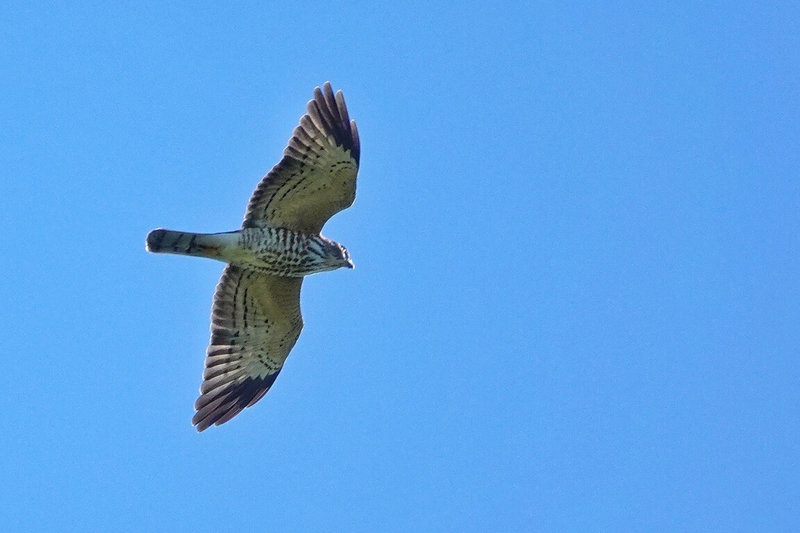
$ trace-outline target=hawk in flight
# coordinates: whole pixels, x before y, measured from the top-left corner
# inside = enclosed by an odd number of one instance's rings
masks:
[[[354,202],[360,153],[359,137],[355,122],[350,120],[342,92],[334,93],[329,82],[317,87],[280,160],[259,183],[249,201],[241,229],[225,233],[201,234],[155,229],[146,238],[146,250],[155,253],[168,253],[212,258],[228,263],[215,290],[211,319],[211,339],[206,353],[205,368],[192,422],[199,431],[227,422],[244,409],[256,403],[271,387],[299,336],[303,325],[300,309],[300,290],[304,275],[353,266],[348,251],[341,245],[322,236],[320,231],[328,219]]]

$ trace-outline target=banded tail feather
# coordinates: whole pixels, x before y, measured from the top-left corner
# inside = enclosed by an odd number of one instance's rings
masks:
[[[229,233],[205,234],[173,231],[160,228],[152,231],[147,235],[146,244],[147,251],[154,253],[165,253],[212,258],[216,259],[220,258],[221,250],[230,241]]]

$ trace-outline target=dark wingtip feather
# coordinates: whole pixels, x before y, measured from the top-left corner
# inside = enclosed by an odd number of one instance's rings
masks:
[[[351,149],[351,155],[358,165],[360,161],[360,139],[356,123],[354,120],[350,121],[350,125],[352,133],[352,137],[353,141]]]
[[[195,403],[196,412],[191,422],[196,428],[200,433],[212,425],[220,425],[230,420],[243,410],[257,402],[270,388],[279,374],[280,370],[274,373],[263,377],[249,377],[243,381],[222,386],[201,394]]]
[[[332,134],[338,145],[351,152],[352,157],[358,165],[360,157],[360,143],[354,121],[350,121],[344,96],[341,90],[334,92],[330,81],[326,81],[321,88],[315,86],[314,97],[308,104],[307,108],[311,114],[313,108],[313,114],[322,121],[327,131]]]

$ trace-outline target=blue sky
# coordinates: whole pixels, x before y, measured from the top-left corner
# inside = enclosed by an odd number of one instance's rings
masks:
[[[800,99],[800,11],[795,3],[718,3],[706,6],[665,3],[437,3],[246,3],[221,8],[208,3],[40,4],[7,2],[0,6],[0,214],[4,341],[2,410],[0,522],[16,531],[703,531],[800,529]],[[344,92],[361,134],[362,154],[357,203],[327,224],[324,234],[347,245],[358,268],[309,277],[301,297],[306,327],[275,386],[258,404],[223,426],[198,434],[190,426],[208,335],[211,295],[223,266],[210,260],[146,254],[144,236],[155,227],[207,232],[237,229],[253,187],[277,159],[315,86],[328,80]]]

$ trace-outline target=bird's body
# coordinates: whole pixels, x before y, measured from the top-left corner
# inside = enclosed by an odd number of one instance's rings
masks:
[[[215,291],[212,312],[210,344],[206,352],[205,369],[193,423],[200,432],[213,424],[222,424],[261,398],[274,382],[303,328],[299,298],[302,278],[309,274],[354,266],[344,246],[321,236],[320,231],[329,217],[353,204],[360,152],[360,144],[355,122],[350,121],[341,91],[335,94],[327,82],[321,90],[318,86],[280,161],[259,183],[248,204],[242,228],[231,232],[202,234],[156,229],[147,236],[147,251],[213,258],[228,263]]]
[[[179,232],[161,229],[155,230],[148,235],[146,246],[148,251],[155,253],[170,253],[210,258],[264,273],[278,276],[299,277],[343,267],[353,267],[346,249],[340,245],[318,234],[307,234],[283,228],[263,227],[265,228],[250,228],[229,232],[206,234]]]

